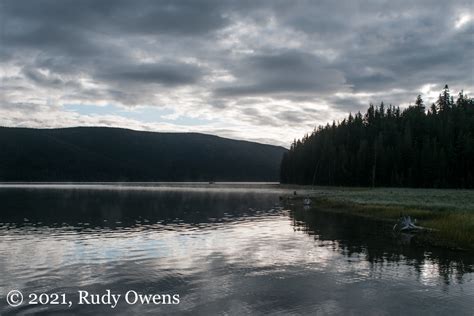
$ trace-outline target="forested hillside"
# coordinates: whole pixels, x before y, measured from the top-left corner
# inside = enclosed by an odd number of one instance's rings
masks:
[[[41,129],[7,128],[0,128],[0,181],[278,181],[280,164],[285,148],[244,141],[232,140],[210,135],[191,133],[164,133],[144,132],[115,128],[85,127],[58,129]]]
[[[289,152],[284,155],[281,167],[281,182],[287,183],[326,185],[361,186],[449,187],[456,188],[474,188],[474,100],[460,92],[455,101],[446,85],[436,103],[426,106],[419,95],[414,104],[401,111],[399,107],[387,106],[383,103],[378,106],[370,105],[365,115],[359,113],[349,116],[340,122],[318,127],[313,133],[293,143]]]

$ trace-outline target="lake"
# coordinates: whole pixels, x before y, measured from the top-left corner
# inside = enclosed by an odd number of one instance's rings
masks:
[[[289,191],[276,184],[204,184],[138,183],[125,185],[105,183],[101,184],[0,184],[0,314],[158,314],[214,315],[272,314],[281,315],[302,314],[419,315],[474,315],[474,258],[472,254],[435,248],[422,248],[392,235],[387,224],[340,214],[306,210],[298,205],[280,204],[279,197]],[[129,291],[131,296],[142,294],[179,295],[179,304],[155,304],[127,303],[123,297]],[[77,304],[81,294],[77,291],[101,295],[109,293],[121,294],[121,299],[113,309],[110,304]],[[73,305],[27,304],[30,293],[42,294],[63,293]],[[6,296],[12,289],[23,292],[24,303],[17,307],[8,306]]]

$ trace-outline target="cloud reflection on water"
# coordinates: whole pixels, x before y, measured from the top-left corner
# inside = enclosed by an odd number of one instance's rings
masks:
[[[1,273],[0,294],[11,288],[19,288],[31,291],[63,291],[71,293],[83,288],[92,291],[111,290],[122,293],[131,288],[146,293],[179,293],[183,300],[179,306],[120,306],[120,313],[156,312],[205,314],[223,312],[234,314],[261,313],[401,313],[404,303],[413,312],[423,312],[467,314],[472,306],[469,297],[474,293],[472,256],[433,249],[423,249],[400,244],[384,231],[383,224],[333,214],[297,209],[287,210],[277,206],[278,194],[271,189],[267,193],[236,190],[217,191],[135,190],[30,190],[2,189],[0,193],[4,207],[0,222],[0,267]],[[113,311],[103,307],[75,307],[70,312],[92,312],[104,314]]]

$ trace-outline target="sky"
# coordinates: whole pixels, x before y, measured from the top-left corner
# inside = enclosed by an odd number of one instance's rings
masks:
[[[427,104],[434,101],[446,83],[455,95],[462,89],[471,96],[474,86],[474,13],[472,1],[391,1],[377,0],[355,1],[226,1],[222,0],[180,1],[67,0],[55,1],[0,0],[0,126],[47,128],[78,126],[110,126],[162,132],[198,132],[289,147],[293,139],[302,137],[319,125],[342,119],[350,112],[365,111],[370,102],[409,106],[420,93]]]

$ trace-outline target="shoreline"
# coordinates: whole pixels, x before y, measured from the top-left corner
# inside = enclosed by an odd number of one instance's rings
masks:
[[[316,188],[311,193],[302,195],[284,195],[284,200],[292,200],[303,205],[303,197],[308,196],[313,202],[307,211],[315,211],[334,212],[373,219],[392,223],[396,223],[400,216],[409,216],[413,219],[417,219],[419,225],[427,229],[422,232],[416,233],[414,239],[417,244],[433,246],[466,251],[474,251],[474,207],[474,192],[468,192],[467,201],[456,196],[450,201],[444,204],[437,200],[424,204],[419,202],[419,198],[423,196],[423,191],[410,191],[416,193],[402,201],[398,201],[398,196],[394,199],[389,198],[393,193],[394,189],[390,188],[381,189],[355,188]],[[407,192],[413,189],[399,189]],[[460,199],[459,204],[455,202],[458,197]],[[370,198],[376,195],[376,199]],[[427,200],[431,196],[425,196]],[[462,194],[467,192],[458,191]],[[441,195],[440,200],[444,199]]]

